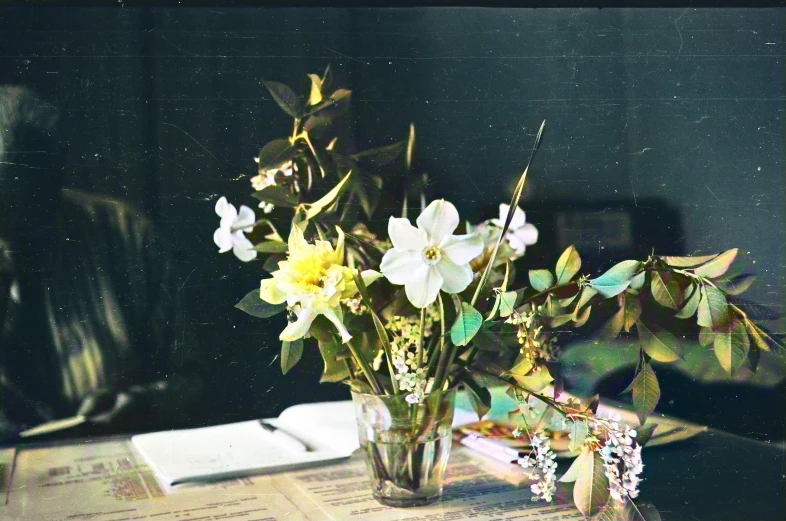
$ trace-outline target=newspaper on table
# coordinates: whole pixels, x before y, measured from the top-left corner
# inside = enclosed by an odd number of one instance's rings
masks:
[[[22,450],[17,453],[3,511],[3,521],[72,521],[77,518],[95,521],[157,520],[188,520],[210,521],[238,519],[262,521],[395,520],[422,521],[445,521],[469,519],[480,521],[553,521],[582,518],[566,498],[550,504],[532,502],[528,479],[523,469],[499,463],[459,447],[455,447],[448,467],[443,499],[429,506],[406,509],[396,509],[380,505],[372,498],[364,462],[359,454],[340,464],[298,471],[210,483],[175,486],[169,494],[161,488],[150,469],[128,441],[112,441]]]

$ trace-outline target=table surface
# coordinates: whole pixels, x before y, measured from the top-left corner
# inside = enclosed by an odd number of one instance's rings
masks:
[[[764,443],[715,430],[710,430],[689,440],[644,450],[645,473],[640,501],[653,504],[664,521],[693,521],[697,520],[720,521],[783,521],[786,517],[786,450],[784,446]],[[76,442],[70,439],[68,442],[33,443],[16,445],[17,451],[44,445],[63,445]],[[89,441],[104,441],[111,438],[94,438]]]

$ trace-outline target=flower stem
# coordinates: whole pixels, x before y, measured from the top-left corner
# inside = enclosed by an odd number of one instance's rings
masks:
[[[434,383],[432,390],[441,391],[443,384],[444,376],[447,370],[447,364],[449,364],[453,357],[452,352],[455,352],[455,346],[451,343],[446,346],[445,339],[446,331],[445,324],[444,304],[440,293],[438,300],[440,315],[441,334],[440,337],[440,353],[439,362],[437,366]],[[445,351],[451,351],[450,355]]]
[[[352,355],[360,366],[374,393],[378,395],[383,394],[382,390],[377,380],[371,367],[354,345],[351,340],[347,345]]]
[[[420,368],[422,366],[423,358],[423,348],[425,328],[425,323],[426,309],[425,307],[421,309],[420,320],[420,324],[419,337],[416,355],[417,364],[417,368]]]

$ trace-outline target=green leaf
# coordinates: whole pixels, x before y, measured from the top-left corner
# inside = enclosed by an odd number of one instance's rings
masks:
[[[684,297],[684,304],[678,313],[674,314],[677,318],[686,319],[692,317],[697,311],[701,298],[701,293],[700,286],[696,284],[692,284],[685,290]]]
[[[315,217],[324,209],[332,204],[340,194],[353,172],[349,171],[340,182],[321,198],[317,201],[310,204],[306,213],[306,220],[311,219]]]
[[[713,346],[715,354],[722,368],[731,376],[741,367],[747,357],[750,346],[748,335],[744,325],[739,321],[735,319],[722,331],[716,333]]]
[[[467,387],[469,398],[472,405],[479,418],[482,419],[491,408],[491,402],[492,398],[488,389],[479,385],[472,377],[466,376],[463,380]]]
[[[660,387],[655,373],[650,364],[644,363],[642,368],[636,375],[632,384],[632,396],[633,406],[642,425],[648,416],[652,414],[660,398]]]
[[[259,295],[259,289],[254,289],[247,294],[235,307],[257,318],[268,318],[284,311],[286,308],[286,304],[271,304],[261,299]]]
[[[318,75],[314,74],[308,74],[311,81],[311,88],[309,97],[308,102],[309,105],[316,105],[320,103],[323,99],[322,92],[322,79]]]
[[[533,364],[532,360],[521,355],[519,360],[514,365],[506,374],[510,375],[514,377],[522,377],[529,373],[533,368]]]
[[[577,478],[585,459],[589,457],[592,458],[593,451],[585,448],[573,462],[569,468],[562,477],[557,480],[563,483],[568,483],[575,482]]]
[[[750,274],[744,274],[716,284],[726,293],[735,296],[739,295],[748,290],[755,279],[755,276]]]
[[[653,359],[660,362],[673,362],[679,359],[680,357],[676,339],[672,334],[664,330],[659,331],[655,333],[639,321],[636,325],[638,332],[641,345],[647,354]]]
[[[294,341],[283,341],[281,353],[281,364],[282,374],[286,374],[301,358],[303,350],[303,339],[299,339]]]
[[[625,298],[624,313],[623,328],[626,332],[630,332],[631,328],[634,326],[641,316],[642,310],[641,304],[639,300],[628,295]]]
[[[675,310],[679,310],[683,300],[683,291],[677,281],[670,272],[665,272],[651,271],[651,292],[656,302],[662,306]]]
[[[592,307],[588,306],[579,314],[578,312],[574,312],[573,316],[573,320],[576,327],[580,327],[586,324],[590,316],[591,311]]]
[[[581,265],[581,260],[577,251],[573,245],[570,245],[562,254],[558,260],[555,271],[557,278],[557,282],[560,284],[564,284],[568,282],[579,272]]]
[[[500,307],[501,303],[502,295],[507,289],[510,273],[511,264],[508,260],[505,263],[505,270],[504,277],[502,283],[500,287],[495,289],[496,298],[493,306],[486,319],[488,321],[493,320],[495,317]],[[514,299],[513,305],[515,305],[515,297]]]
[[[701,346],[706,347],[713,344],[714,340],[715,332],[710,328],[702,327],[699,332],[698,339]]]
[[[500,294],[499,316],[503,318],[510,316],[513,312],[515,308],[519,295],[519,293],[515,291],[508,291]]]
[[[466,302],[460,302],[456,296],[454,296],[454,301],[456,305],[457,315],[456,319],[450,330],[450,334],[451,340],[455,346],[466,346],[478,332],[482,324],[482,316],[476,309]]]
[[[287,252],[288,248],[288,244],[284,242],[276,241],[265,241],[267,242],[260,243],[254,246],[254,249],[259,252],[266,253],[282,253]]]
[[[281,83],[273,81],[262,81],[262,84],[266,87],[277,104],[288,114],[293,117],[297,117],[301,114],[303,107],[302,101],[300,99],[291,88]]]
[[[276,139],[266,144],[260,151],[258,158],[258,169],[259,173],[263,173],[268,170],[280,167],[285,163],[293,158],[297,152],[297,149],[293,147],[287,139]]]
[[[543,321],[548,325],[548,328],[552,329],[560,327],[576,318],[572,312],[567,314],[559,315],[552,317],[543,317]]]
[[[392,351],[387,331],[374,309],[365,284],[359,272],[353,270],[353,277],[357,288],[363,302],[366,306],[371,317],[378,337],[385,353],[387,362],[391,376],[395,372],[392,365]],[[397,386],[394,386],[394,394],[398,394]]]
[[[636,275],[631,279],[630,288],[634,290],[638,291],[642,289],[644,285],[646,277],[646,272],[642,271]]]
[[[574,312],[578,312],[581,308],[589,303],[592,298],[598,295],[598,291],[590,286],[585,286],[581,291],[581,295],[578,303]]]
[[[693,270],[696,275],[711,279],[719,277],[726,273],[726,272],[737,256],[738,249],[727,250],[727,251],[717,256],[713,259],[705,264],[703,264]]]
[[[648,423],[645,425],[641,425],[635,429],[637,433],[636,437],[634,439],[636,443],[643,447],[648,443],[655,431],[658,425],[652,423]]]
[[[725,326],[728,322],[729,317],[727,300],[722,292],[716,288],[711,286],[702,286],[700,300],[697,311],[697,323],[699,326],[717,329]]]
[[[597,278],[590,281],[591,286],[595,289],[602,295],[607,298],[613,297],[622,292],[630,285],[631,280],[641,265],[640,261],[628,260],[619,263]]]
[[[543,269],[536,270],[529,270],[529,282],[533,289],[540,292],[544,291],[549,288],[554,284],[554,277],[549,270]]]
[[[554,380],[547,368],[540,366],[533,369],[529,374],[522,376],[511,374],[519,386],[536,393],[541,391],[549,385]]]
[[[314,106],[311,110],[307,111],[305,115],[309,115],[315,113],[331,106],[346,98],[350,97],[352,91],[345,89],[338,89],[332,93],[329,98],[324,100],[323,102],[318,105]]]
[[[406,143],[402,141],[392,144],[363,151],[350,156],[357,161],[368,164],[371,166],[378,168],[389,163],[402,155],[406,147]]]
[[[608,336],[610,338],[615,338],[619,335],[623,328],[625,312],[624,307],[621,307],[604,326],[604,336]]]
[[[321,377],[320,382],[339,382],[349,377],[350,375],[345,357],[348,356],[348,352],[341,353],[346,349],[343,344],[339,344],[334,341],[329,342],[319,342],[319,348],[324,364],[324,369]]]
[[[569,451],[573,452],[579,449],[583,446],[589,431],[587,423],[581,420],[573,420],[571,423],[569,435],[570,442],[569,443]]]
[[[593,451],[589,453],[592,457],[585,457],[577,473],[573,493],[574,502],[579,511],[587,517],[591,517],[596,515],[603,510],[609,499],[609,483],[606,475],[602,458],[598,452]]]
[[[660,256],[659,258],[670,266],[678,268],[690,268],[701,265],[717,257],[717,255],[707,255],[705,256]]]
[[[298,202],[297,198],[290,190],[278,185],[266,187],[262,190],[254,192],[251,196],[256,199],[263,202],[272,204],[276,206],[291,207],[297,206]]]

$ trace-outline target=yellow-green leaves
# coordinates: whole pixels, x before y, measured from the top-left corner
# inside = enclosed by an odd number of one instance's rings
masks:
[[[450,331],[450,335],[452,343],[457,346],[464,346],[468,344],[477,333],[482,325],[483,317],[474,307],[465,302],[459,302],[457,297],[454,296],[457,314],[456,319]]]
[[[285,340],[282,344],[281,354],[280,358],[281,364],[282,374],[286,374],[301,358],[303,350],[303,339],[298,339],[291,342]]]
[[[554,284],[554,277],[549,270],[543,269],[536,270],[529,270],[529,282],[533,289],[540,292],[544,291],[549,288]]]
[[[557,262],[555,271],[558,284],[564,284],[568,282],[579,272],[581,265],[581,259],[573,244],[562,253]]]
[[[255,289],[248,293],[235,307],[257,318],[269,318],[285,310],[286,308],[285,304],[271,304],[262,300],[259,293],[259,289]]]
[[[638,331],[640,343],[645,352],[654,360],[661,362],[674,362],[680,358],[678,345],[675,337],[669,332],[664,330],[660,330],[656,332],[651,330],[639,321],[636,326]]]
[[[323,100],[322,89],[323,80],[318,75],[314,74],[308,74],[311,81],[311,87],[310,94],[308,100],[308,104],[313,106],[319,104]]]
[[[315,217],[326,208],[333,204],[352,175],[352,171],[349,171],[340,182],[321,198],[315,202],[310,204],[306,212],[306,220],[311,219]]]
[[[721,366],[729,375],[733,375],[745,361],[750,347],[750,343],[746,329],[742,322],[734,318],[724,330],[716,333],[713,344],[714,352]]]
[[[648,416],[653,412],[660,398],[660,389],[658,381],[654,371],[649,363],[644,363],[631,384],[633,406],[642,425]]]
[[[526,374],[522,374],[512,371],[510,373],[519,386],[531,392],[539,393],[555,380],[545,366],[539,366],[532,369]],[[522,364],[518,364],[514,368],[518,367]]]
[[[728,304],[725,296],[722,291],[712,286],[702,286],[700,299],[697,311],[697,325],[709,328],[719,328],[725,326],[728,322],[729,317],[728,312]]]
[[[607,298],[615,296],[627,289],[630,284],[632,279],[641,265],[640,261],[628,260],[621,262],[614,266],[599,277],[590,281],[590,285],[602,295]]]
[[[573,494],[574,503],[580,512],[588,518],[596,515],[603,510],[609,499],[609,482],[605,472],[603,460],[598,452],[587,450],[579,456],[581,462],[577,471]]]
[[[696,284],[693,284],[687,287],[684,294],[684,304],[678,313],[675,314],[676,317],[684,319],[692,317],[697,311],[701,298],[701,291],[700,286]]]
[[[651,276],[651,293],[656,302],[665,307],[675,310],[679,310],[683,300],[683,291],[675,277],[669,272],[652,271]]]
[[[696,275],[711,279],[720,277],[725,274],[737,256],[738,250],[735,248],[718,255],[708,262],[697,267],[693,270]]]

